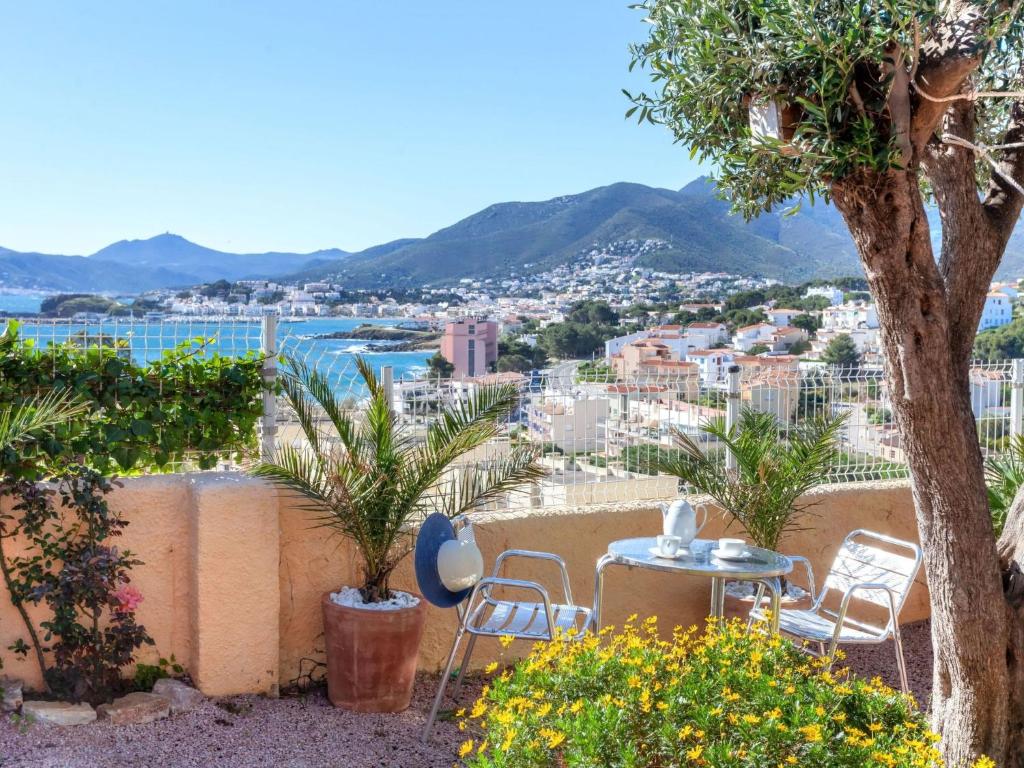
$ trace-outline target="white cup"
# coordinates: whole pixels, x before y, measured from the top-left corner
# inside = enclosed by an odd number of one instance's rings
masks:
[[[746,543],[743,539],[733,538],[720,538],[718,541],[718,549],[721,554],[728,555],[742,555],[746,547]]]
[[[666,557],[675,557],[681,545],[681,537],[673,535],[659,535],[657,538],[657,544],[659,552]]]

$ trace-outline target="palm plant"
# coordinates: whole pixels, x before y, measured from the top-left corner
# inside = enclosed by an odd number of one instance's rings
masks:
[[[86,412],[88,405],[78,400],[69,390],[51,392],[44,396],[33,399],[18,405],[10,405],[0,409],[0,451],[6,450],[28,437],[36,431],[48,428],[67,421]]]
[[[836,440],[844,418],[818,417],[805,422],[784,435],[773,414],[744,410],[735,426],[727,428],[723,419],[710,420],[700,428],[707,436],[716,440],[735,457],[736,469],[728,469],[717,456],[705,454],[698,442],[678,431],[674,435],[680,449],[674,457],[661,463],[662,471],[676,476],[697,490],[710,495],[723,510],[743,527],[755,545],[776,551],[783,533],[794,528],[797,517],[813,504],[799,500],[807,491],[824,481],[838,454]]]
[[[370,396],[361,415],[345,409],[325,376],[297,360],[289,360],[282,381],[283,391],[297,417],[307,445],[279,447],[271,460],[259,463],[252,472],[296,493],[321,525],[352,539],[363,558],[363,583],[360,589],[365,602],[378,602],[390,599],[389,576],[412,547],[411,525],[433,511],[452,517],[479,507],[542,477],[545,471],[536,463],[534,449],[523,445],[512,446],[508,454],[485,464],[457,466],[466,456],[499,435],[499,424],[518,405],[519,393],[514,384],[480,388],[464,400],[443,408],[420,440],[402,427],[388,396],[365,359],[356,358],[356,366]]]
[[[1010,508],[1018,490],[1024,482],[1024,435],[1013,435],[1003,455],[989,458],[985,464],[985,474],[990,511],[996,535],[1001,535]]]

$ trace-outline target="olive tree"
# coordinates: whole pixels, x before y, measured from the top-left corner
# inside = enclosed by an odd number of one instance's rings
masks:
[[[908,461],[931,598],[935,660],[932,711],[948,764],[958,766],[984,752],[1006,766],[1024,762],[1024,632],[1020,612],[1024,597],[1017,560],[1024,560],[1024,503],[1019,495],[998,543],[988,510],[982,460],[970,402],[968,377],[972,345],[989,285],[1024,203],[1024,112],[1021,2],[946,0],[651,0],[640,4],[650,25],[649,38],[633,47],[634,63],[650,71],[651,90],[633,95],[632,115],[668,127],[679,141],[716,169],[717,183],[738,212],[750,217],[800,196],[831,198],[849,227],[878,308],[880,335],[894,414]],[[762,114],[766,106],[777,105],[778,130],[751,130],[751,108]],[[941,245],[934,251],[925,209],[931,196],[941,219]]]

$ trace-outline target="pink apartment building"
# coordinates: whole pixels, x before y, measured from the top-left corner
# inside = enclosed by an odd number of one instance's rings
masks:
[[[490,364],[497,361],[497,349],[498,327],[497,322],[472,318],[463,318],[456,321],[447,323],[441,345],[441,355],[454,366],[454,378],[461,378],[479,376],[488,372]]]

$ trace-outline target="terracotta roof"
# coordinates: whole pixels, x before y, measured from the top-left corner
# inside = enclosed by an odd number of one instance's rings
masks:
[[[699,349],[695,349],[687,353],[687,356],[703,357],[728,354],[728,350],[718,349],[719,350]]]
[[[667,387],[659,385],[614,384],[607,385],[606,391],[610,393],[619,393],[623,394],[628,393],[654,393],[667,391]]]
[[[707,322],[693,322],[686,326],[687,328],[710,329],[719,329],[723,327],[723,323]]]
[[[768,323],[761,322],[758,323],[742,327],[737,330],[737,332],[741,332],[755,329],[759,328],[764,327],[774,328],[774,326]]]

